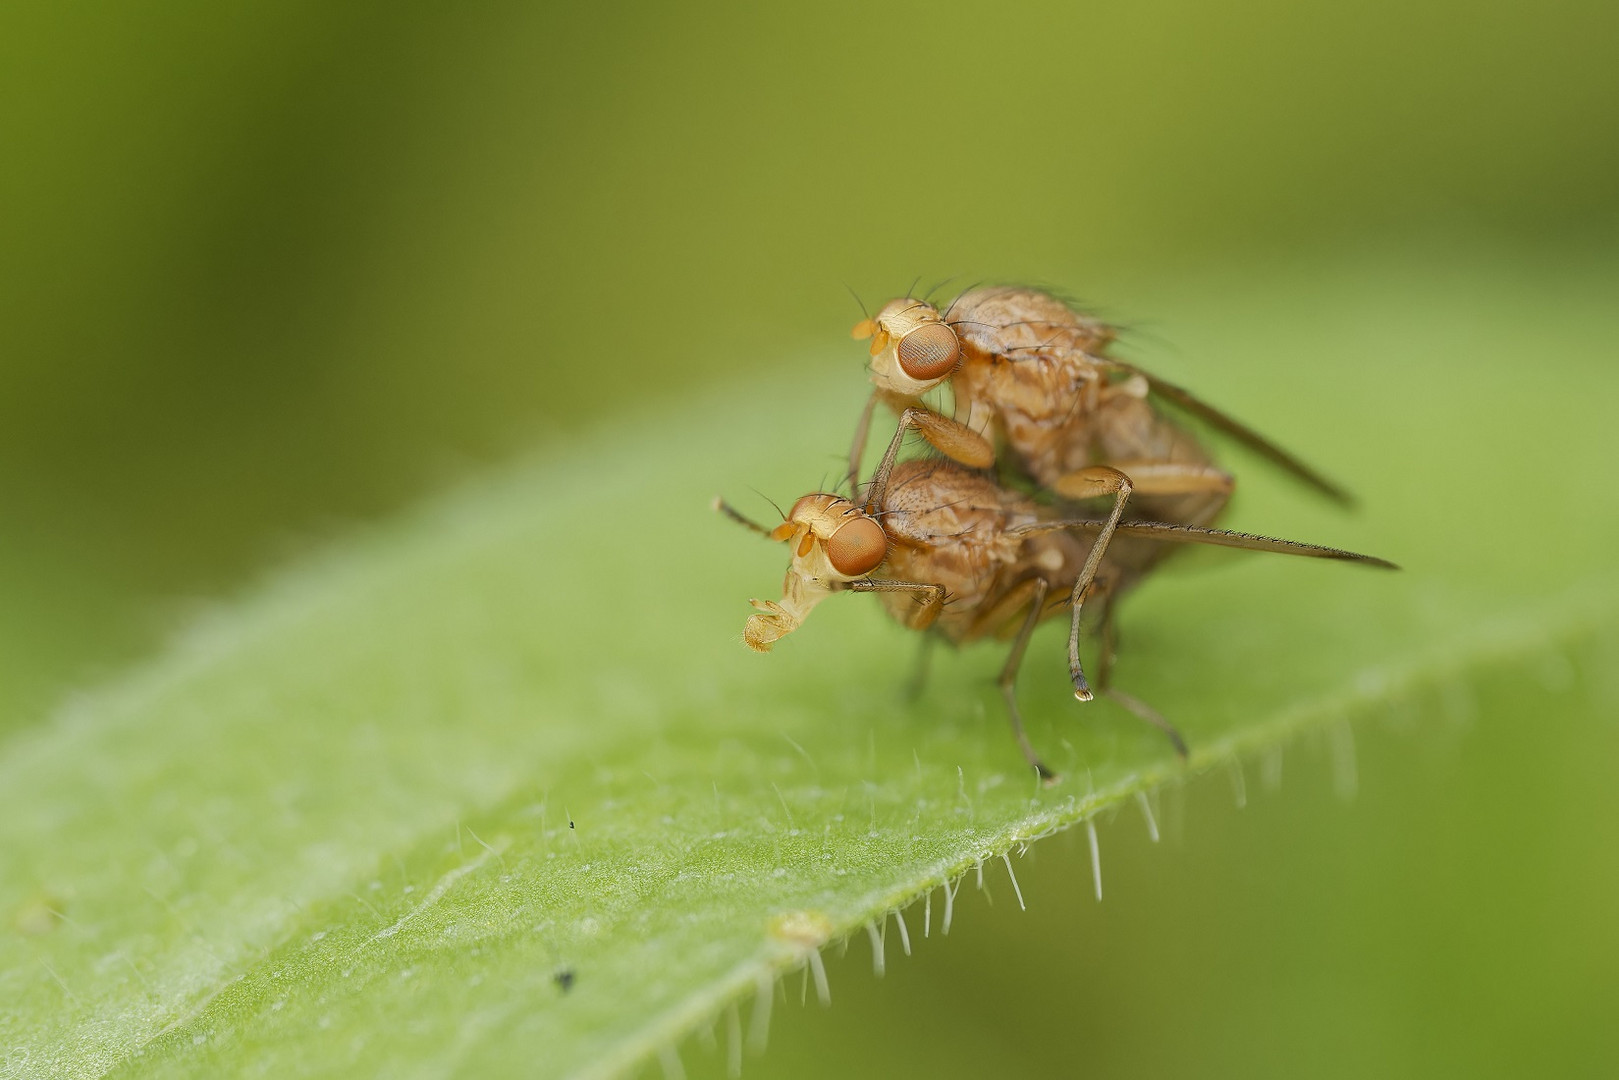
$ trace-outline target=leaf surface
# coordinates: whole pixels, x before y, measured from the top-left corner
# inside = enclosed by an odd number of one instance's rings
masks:
[[[1246,554],[1154,579],[1125,607],[1119,683],[1175,719],[1194,747],[1188,766],[1156,734],[1105,702],[1079,706],[1067,691],[1061,628],[1048,626],[1032,645],[1020,690],[1034,741],[1067,778],[1045,791],[1024,770],[993,689],[999,646],[942,655],[920,700],[902,697],[916,643],[863,597],[837,597],[767,658],[740,646],[748,596],[775,597],[786,554],[708,512],[710,497],[759,487],[784,504],[829,476],[864,389],[849,377],[765,382],[696,397],[596,433],[563,457],[523,464],[353,541],[202,620],[155,662],[64,706],[51,724],[9,740],[0,756],[0,1039],[14,1075],[610,1075],[633,1067],[835,941],[930,893],[930,920],[943,920],[946,882],[1149,789],[1390,707],[1417,708],[1480,668],[1529,662],[1550,644],[1612,633],[1617,591],[1602,567],[1617,517],[1597,455],[1571,453],[1557,470],[1504,444],[1481,418],[1511,415],[1519,445],[1595,429],[1616,387],[1608,370],[1581,372],[1588,394],[1523,380],[1504,354],[1419,353],[1447,328],[1431,325],[1377,356],[1312,338],[1319,368],[1302,377],[1282,354],[1249,354],[1243,418],[1277,416],[1364,499],[1359,517],[1301,503],[1282,481],[1260,477],[1242,491],[1231,526],[1372,552],[1407,566],[1402,574]]]

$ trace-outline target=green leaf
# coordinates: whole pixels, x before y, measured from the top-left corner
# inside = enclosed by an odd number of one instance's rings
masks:
[[[739,645],[748,596],[774,596],[784,554],[707,512],[710,496],[758,487],[783,501],[821,484],[864,391],[850,374],[763,382],[683,400],[580,441],[568,455],[517,467],[297,569],[198,623],[154,663],[65,706],[49,726],[11,739],[0,756],[0,1042],[18,1075],[616,1074],[656,1055],[842,936],[861,934],[907,904],[910,935],[944,928],[949,882],[978,866],[1003,875],[1030,841],[1239,756],[1269,757],[1301,732],[1341,733],[1357,716],[1394,707],[1421,713],[1474,671],[1527,662],[1613,631],[1619,588],[1599,572],[1616,525],[1602,455],[1571,453],[1557,470],[1512,449],[1599,428],[1616,382],[1609,369],[1584,370],[1578,395],[1557,379],[1524,379],[1504,311],[1467,325],[1386,304],[1399,290],[1380,284],[1342,298],[1344,315],[1383,302],[1389,331],[1376,351],[1342,328],[1292,327],[1272,311],[1266,338],[1309,346],[1308,371],[1280,349],[1254,353],[1238,313],[1214,320],[1204,366],[1234,374],[1216,401],[1296,446],[1365,496],[1359,517],[1338,517],[1249,465],[1231,525],[1369,551],[1405,564],[1399,576],[1285,558],[1239,557],[1155,579],[1125,608],[1119,682],[1176,720],[1194,747],[1184,766],[1158,735],[1105,703],[1080,706],[1068,695],[1059,626],[1035,638],[1020,686],[1034,741],[1068,778],[1051,791],[1037,787],[1011,742],[992,683],[1000,648],[975,646],[940,662],[920,701],[901,697],[915,642],[863,597],[838,597],[767,658]],[[765,1025],[746,1005],[737,1025]]]

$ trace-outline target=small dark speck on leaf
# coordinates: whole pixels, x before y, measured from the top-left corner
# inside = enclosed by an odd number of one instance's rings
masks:
[[[552,977],[563,993],[570,992],[575,980],[575,972],[569,967],[558,968]]]

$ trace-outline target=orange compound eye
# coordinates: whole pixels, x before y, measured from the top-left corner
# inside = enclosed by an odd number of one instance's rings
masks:
[[[900,367],[912,378],[923,381],[940,380],[954,370],[961,357],[959,340],[951,327],[941,323],[928,323],[906,334],[899,342],[896,353]]]
[[[829,540],[826,547],[828,560],[839,573],[853,577],[865,575],[881,564],[886,555],[886,536],[877,521],[868,517],[858,517],[841,527]]]

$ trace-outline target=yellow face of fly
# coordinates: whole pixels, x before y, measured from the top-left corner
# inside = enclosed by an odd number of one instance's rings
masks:
[[[908,397],[917,397],[941,383],[954,372],[962,357],[960,340],[954,328],[944,321],[937,309],[924,301],[905,298],[890,301],[872,318],[858,323],[851,332],[855,339],[870,339],[871,378],[880,389]]]
[[[887,555],[887,538],[880,524],[855,503],[833,494],[817,493],[803,497],[795,503],[786,520],[769,534],[772,538],[792,545],[792,558],[786,573],[781,602],[752,600],[756,613],[750,617],[744,632],[744,642],[757,651],[767,651],[775,641],[796,629],[814,607],[844,583],[864,577],[880,565]]]

